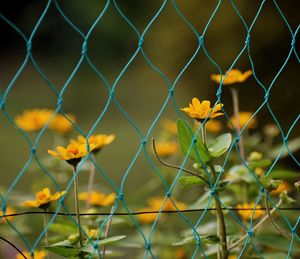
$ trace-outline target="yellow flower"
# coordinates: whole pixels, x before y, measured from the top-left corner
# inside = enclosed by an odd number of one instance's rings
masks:
[[[176,153],[178,148],[178,146],[176,142],[170,141],[168,142],[164,142],[156,143],[156,149],[158,156],[163,156],[163,157],[172,155]]]
[[[170,119],[166,119],[162,121],[162,125],[163,129],[174,135],[178,134],[177,133],[177,125],[176,121],[168,120]]]
[[[229,254],[228,259],[238,259],[238,256],[236,255],[230,255]]]
[[[152,213],[147,213],[138,215],[139,220],[145,223],[151,223],[156,219],[157,215],[158,214],[154,212]],[[154,210],[150,207],[148,207],[140,209],[140,211],[150,211]]]
[[[58,152],[52,151],[53,150],[48,150],[48,153],[62,160],[64,160],[68,163],[74,166],[75,166],[79,163],[82,158],[83,157],[87,155],[88,153],[87,149],[86,144],[82,144],[75,142],[68,145],[67,148],[62,148],[64,147],[59,146],[56,148]],[[93,150],[95,147],[96,146],[91,144],[90,146],[90,150]]]
[[[150,206],[146,208],[141,209],[141,211],[156,211],[160,210],[165,198],[155,197],[150,199],[149,199],[148,203]],[[149,213],[141,214],[138,216],[141,221],[145,223],[152,223],[155,219],[157,217],[157,213],[153,212],[154,213]],[[164,205],[163,210],[166,211],[176,210],[176,209],[170,199],[167,199],[165,204]],[[185,203],[179,202],[174,199],[173,200],[179,210],[183,210],[186,209],[187,205]]]
[[[116,196],[116,194],[115,193],[105,194],[100,192],[92,191],[90,197],[88,197],[88,193],[87,192],[83,192],[79,194],[79,200],[86,201],[89,199],[89,204],[93,205],[94,206],[107,206],[113,204],[115,200]]]
[[[88,229],[86,230],[86,234],[87,234],[89,239],[96,240],[98,238],[99,230],[100,229]]]
[[[18,127],[22,129],[27,132],[33,132],[41,130],[43,128],[50,118],[53,112],[52,110],[44,109],[33,109],[31,110],[26,110],[20,115],[16,116],[15,121]]]
[[[101,150],[104,147],[108,145],[114,141],[115,137],[115,135],[113,134],[108,135],[104,134],[99,134],[95,135],[91,135],[88,140],[90,146],[93,146],[93,152],[97,152]],[[82,137],[84,136],[79,135],[77,138],[77,142],[76,140],[72,140],[72,143],[76,143],[76,142],[80,144],[85,144],[86,146],[86,138]]]
[[[249,70],[243,73],[239,70],[237,69],[231,69],[228,73],[226,79],[224,74],[223,76],[222,74],[223,85],[235,84],[236,83],[241,83],[247,80],[252,74],[252,70]],[[211,80],[216,81],[214,82],[220,83],[221,79],[221,75],[219,74],[212,74],[211,76]]]
[[[238,209],[243,209],[238,211],[238,212],[242,219],[246,220],[250,220],[252,218],[253,210],[242,210],[245,209],[254,208],[255,204],[254,202],[250,202],[252,203],[247,203],[239,204],[235,207]],[[257,205],[256,208],[253,218],[254,219],[260,218],[260,217],[264,215],[264,213],[261,209],[261,206],[259,205]]]
[[[260,167],[257,167],[254,171],[257,176],[263,175],[264,174],[264,170]]]
[[[0,210],[0,224],[4,224],[8,221],[11,221],[12,217],[3,217],[1,219],[1,216],[3,216],[2,210],[1,212]],[[15,210],[13,208],[9,207],[7,207],[6,210],[5,215],[15,214],[13,213],[15,213]]]
[[[210,101],[206,100],[202,101],[202,104],[197,98],[193,98],[192,101],[192,105],[190,102],[189,107],[183,108],[181,110],[187,113],[190,117],[194,118],[198,121],[200,122],[208,117],[210,119],[223,115],[222,111],[221,113],[221,109],[223,106],[223,104],[218,104],[213,108],[210,107]]]
[[[34,253],[34,257],[33,258],[36,259],[45,259],[47,256],[47,252],[43,251],[38,251],[37,249]],[[32,257],[31,257],[29,252],[27,251],[23,251],[25,252],[22,252],[25,256],[27,259],[31,259]],[[24,259],[24,258],[21,254],[17,254],[16,259]]]
[[[65,193],[65,191],[61,192],[57,192],[53,195],[51,195],[50,190],[49,188],[44,188],[40,191],[36,192],[36,196],[35,200],[31,200],[23,202],[21,206],[28,207],[40,208],[44,209],[48,207],[52,201],[56,201],[60,199]]]
[[[157,210],[159,210],[163,203],[165,199],[166,198],[155,197],[150,199],[149,199],[148,203],[152,209]],[[163,210],[167,211],[174,210],[176,209],[173,204],[171,200],[169,199],[167,199],[164,205]],[[176,205],[176,207],[180,210],[182,210],[186,209],[187,205],[185,203],[179,202],[174,199],[172,199]]]
[[[242,111],[238,113],[239,121],[240,128],[243,128],[248,122],[252,116],[254,114],[251,112]],[[255,117],[253,117],[247,126],[248,129],[253,129],[257,127],[257,121]],[[235,128],[237,128],[237,124],[236,121],[235,116],[231,116],[230,119],[231,122]],[[231,124],[228,121],[227,126],[230,128],[232,128]]]
[[[282,182],[278,187],[277,189],[270,192],[271,195],[279,195],[283,192],[286,191],[288,193],[292,191],[292,186],[286,182]]]
[[[72,124],[69,120],[70,120],[74,123],[76,120],[75,116],[71,114],[66,114],[67,118],[61,114],[58,114],[54,116],[49,125],[49,129],[56,131],[59,133],[63,134],[68,132],[72,129],[73,125]]]
[[[207,131],[211,132],[212,133],[217,133],[221,131],[223,127],[223,125],[220,121],[214,120],[209,120],[211,121],[207,121],[205,125]]]

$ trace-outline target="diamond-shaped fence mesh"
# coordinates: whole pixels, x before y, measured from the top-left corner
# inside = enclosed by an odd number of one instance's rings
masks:
[[[0,230],[2,243],[0,247],[3,258],[12,258],[18,253],[21,259],[29,256],[39,258],[37,252],[47,246],[52,258],[102,258],[112,256],[119,258],[226,258],[257,258],[296,258],[300,256],[299,220],[297,203],[283,191],[281,197],[270,194],[277,180],[285,180],[297,198],[295,183],[299,174],[299,161],[296,154],[300,140],[295,133],[300,116],[295,103],[296,116],[283,125],[275,111],[279,110],[271,103],[272,93],[281,75],[289,65],[298,66],[300,61],[296,46],[299,25],[291,25],[277,1],[259,1],[246,19],[235,1],[219,1],[215,3],[196,3],[188,12],[180,1],[156,1],[144,18],[138,11],[127,11],[132,2],[125,8],[121,1],[102,1],[97,10],[97,16],[87,29],[83,30],[64,9],[62,1],[48,0],[44,4],[41,14],[29,33],[22,29],[27,19],[18,22],[0,9],[1,26],[18,40],[18,51],[14,55],[20,64],[14,72],[7,71],[8,84],[0,87],[1,128],[16,132],[13,144],[18,151],[7,156],[9,163],[23,164],[15,173],[1,170],[0,195],[1,199]],[[232,137],[222,156],[206,160],[197,144],[206,140],[205,127],[214,121],[209,119],[214,110],[209,111],[197,125],[181,110],[191,98],[191,91],[202,100],[204,87],[187,90],[182,83],[194,82],[185,78],[195,76],[188,71],[200,60],[202,66],[208,65],[211,72],[221,76],[218,84],[208,86],[214,93],[214,109],[222,103],[223,124],[228,127]],[[266,9],[271,13],[275,13],[288,34],[289,41],[279,43],[289,48],[267,84],[257,72],[251,49],[256,43],[251,37],[256,25]],[[70,32],[62,42],[61,48],[67,51],[70,37],[76,38],[81,45],[71,63],[60,57],[69,69],[65,81],[55,78],[60,71],[45,73],[45,61],[39,61],[40,52],[47,39],[35,50],[35,40],[49,23],[48,16],[59,26],[67,26]],[[82,159],[71,176],[72,166],[46,154],[48,149],[66,145],[66,139],[80,135],[87,139],[101,131],[112,133],[110,126],[116,130],[116,142],[117,148],[113,154],[105,151],[99,155],[92,152],[93,143],[85,144],[88,152]],[[159,137],[156,144],[157,158],[152,149],[152,138],[159,135],[158,130],[167,113],[189,127],[191,137],[184,139],[188,148],[175,158],[168,157],[159,162]],[[101,184],[93,185],[116,194],[113,204],[89,209],[80,203],[80,225],[76,209],[72,204],[74,180],[79,180],[79,191],[84,191],[87,184],[87,171],[91,169]],[[207,36],[219,14],[217,27],[226,24],[222,14],[230,9],[230,15],[238,19],[240,31],[226,36],[240,43],[235,54],[230,56],[221,41],[217,45],[230,65],[225,68],[222,62],[214,58],[207,38],[218,41],[217,36]],[[30,103],[32,90],[25,90],[26,86],[35,83],[30,77],[38,77],[45,85],[32,91],[41,92],[38,102],[39,108],[45,103],[51,114],[40,128],[34,133],[16,122],[16,115],[34,106],[23,107],[21,100],[25,99]],[[238,117],[231,117],[230,88],[233,99],[233,108],[237,109],[239,86],[228,87],[226,81],[242,60],[253,73],[252,95],[247,99],[240,90],[240,106],[245,105],[253,111],[243,124],[237,123]],[[66,191],[53,208],[26,209],[20,205],[26,198],[20,190],[37,191],[37,187],[50,186],[57,191]],[[181,61],[181,67],[171,73],[165,72],[155,62],[165,54],[160,49],[160,44],[171,44],[188,34],[186,42],[178,40],[183,45],[172,50],[189,49]],[[52,122],[59,114],[64,116],[59,125],[71,123],[74,132],[72,136],[60,134],[52,142],[48,132]],[[276,147],[268,133],[263,137],[250,129],[261,113],[273,124],[267,130],[277,132]],[[97,63],[98,52],[122,55],[118,48],[126,49],[126,62],[117,70],[108,62]],[[82,66],[97,88],[90,86],[79,87],[73,83],[78,75],[82,76]],[[104,38],[117,36],[126,41],[129,37],[131,42],[120,46],[111,42],[103,49],[100,45]],[[161,40],[147,46],[147,40],[160,25],[168,28],[157,37]],[[201,26],[195,23],[193,9],[205,8],[209,9],[203,16]],[[69,114],[74,105],[77,112],[84,108],[85,114],[81,114],[84,127]],[[158,196],[157,205],[145,209],[146,199]],[[160,24],[159,19],[169,12],[177,19],[172,24],[172,18],[164,20],[165,24]],[[164,35],[169,30],[175,30],[176,39],[170,39]],[[75,226],[79,229],[85,244],[79,242]],[[99,45],[92,42],[99,32],[101,37]],[[241,208],[236,205],[242,201],[248,202],[248,207]],[[289,86],[283,86],[279,95],[285,95]],[[106,74],[110,69],[116,73],[108,79]],[[192,185],[189,189],[180,188],[188,182]],[[208,142],[212,141],[214,134],[208,133]],[[272,63],[272,56],[280,54],[273,52],[267,62]],[[180,202],[180,197],[191,205],[187,206]],[[261,26],[260,37],[264,37],[264,26]],[[208,151],[212,154],[214,146],[208,145]],[[137,64],[147,64],[140,71]],[[104,34],[100,32],[105,26],[109,26]],[[6,149],[7,141],[3,140],[2,148]],[[7,208],[18,206],[17,210],[11,211]],[[97,111],[92,115],[87,115],[92,109]],[[90,228],[99,230],[92,235]],[[241,212],[248,214],[248,219],[242,216]],[[193,167],[191,156],[197,162]],[[14,177],[12,181],[6,180],[10,175]],[[95,197],[96,201],[101,202],[102,197]],[[135,19],[144,20],[136,25]],[[44,226],[42,219],[47,214]],[[162,66],[168,67],[168,60]],[[125,139],[117,143],[119,137]],[[284,157],[288,162],[280,162]],[[190,33],[181,35],[182,31]]]

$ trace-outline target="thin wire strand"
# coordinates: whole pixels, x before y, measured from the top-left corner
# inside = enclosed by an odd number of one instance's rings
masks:
[[[147,214],[162,213],[164,214],[183,213],[201,212],[208,211],[214,211],[218,209],[214,208],[198,208],[200,209],[196,209],[174,210],[163,210],[143,211],[129,212],[131,213],[123,212],[116,212],[115,211],[114,216],[121,216],[140,215]],[[2,218],[15,217],[25,215],[38,215],[45,214],[63,216],[75,216],[78,214],[74,213],[55,212],[49,211],[45,212],[41,211],[28,211],[24,212],[17,213],[11,214],[7,214],[0,217]],[[265,207],[255,208],[238,208],[222,207],[222,210],[241,211],[253,211],[254,209],[260,211],[266,210],[266,208]],[[111,212],[100,212],[98,213],[81,213],[78,215],[83,216],[107,216],[111,215]],[[280,208],[280,210],[285,211],[300,211],[300,207],[293,208],[289,207],[285,207],[287,208]]]

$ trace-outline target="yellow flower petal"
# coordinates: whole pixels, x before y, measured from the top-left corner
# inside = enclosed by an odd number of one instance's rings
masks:
[[[248,122],[247,129],[253,129],[257,127],[257,122],[256,117],[255,117],[251,119],[251,118],[253,115],[253,113],[251,112],[240,111],[238,114],[238,120],[240,128],[243,128]],[[231,116],[230,119],[231,122],[235,128],[237,128],[237,124],[235,116]],[[232,128],[231,124],[228,121],[227,126],[230,128]]]
[[[57,192],[53,195],[51,195],[50,189],[46,187],[47,188],[44,188],[40,191],[36,192],[35,196],[35,200],[31,200],[23,202],[22,205],[22,206],[27,207],[39,208],[47,206],[53,201],[55,201],[59,199],[65,192]]]
[[[93,205],[94,206],[107,206],[113,204],[115,200],[116,196],[116,194],[115,193],[105,194],[100,192],[94,191],[93,190],[90,194],[90,198],[87,192],[83,192],[79,194],[79,200],[80,200],[88,202],[89,199],[89,204]]]
[[[47,123],[51,117],[51,116],[53,112],[52,110],[44,109],[34,109],[30,110],[26,110],[20,115],[16,116],[15,121],[18,127],[22,129],[27,132],[33,132],[41,130]]]
[[[240,210],[238,210],[238,214],[240,215],[242,219],[246,220],[250,220],[252,218],[253,210],[250,209],[255,207],[255,203],[253,202],[250,203],[247,203],[239,204],[235,207],[238,209],[242,209]],[[259,209],[261,209],[261,206],[257,204],[255,212],[253,216],[253,219],[257,219],[263,216],[264,215],[264,211]]]
[[[219,112],[221,109],[223,105],[221,104],[217,104],[214,109],[210,107],[210,101],[206,100],[202,101],[202,104],[197,98],[193,98],[192,100],[192,104],[193,105],[189,104],[189,107],[182,108],[181,110],[185,112],[191,117],[201,121],[202,120],[206,119],[208,117],[209,119],[217,117],[223,115],[223,113]]]
[[[223,85],[235,84],[236,83],[241,83],[247,80],[252,74],[252,70],[249,70],[243,73],[240,70],[236,69],[232,69],[227,73],[226,78],[223,74],[221,78],[221,76],[220,74],[215,74],[211,75],[211,80],[216,82],[219,83],[220,83],[222,78],[223,81]]]

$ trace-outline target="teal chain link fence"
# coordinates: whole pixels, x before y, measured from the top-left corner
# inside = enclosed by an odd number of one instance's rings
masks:
[[[272,176],[272,170],[277,164],[283,153],[287,151],[299,171],[300,166],[299,161],[288,145],[289,138],[300,119],[299,114],[289,127],[288,132],[284,132],[269,103],[270,98],[274,84],[292,58],[296,58],[298,64],[300,61],[296,47],[296,40],[300,26],[292,29],[277,1],[260,1],[255,16],[250,23],[246,21],[233,0],[229,1],[245,28],[244,45],[229,67],[225,71],[210,54],[205,42],[207,32],[223,1],[219,0],[207,21],[206,25],[200,32],[173,0],[164,0],[143,30],[139,30],[122,9],[117,1],[106,1],[104,6],[86,33],[76,26],[61,7],[59,1],[53,0],[48,0],[40,17],[29,36],[0,11],[0,18],[4,22],[23,39],[26,55],[21,65],[10,81],[0,94],[1,111],[13,128],[17,129],[21,136],[26,140],[30,154],[28,159],[9,187],[4,193],[0,193],[1,201],[2,216],[5,215],[13,192],[31,164],[35,162],[56,188],[61,191],[60,186],[51,172],[37,154],[36,150],[48,127],[49,121],[39,132],[34,140],[23,130],[16,125],[14,117],[7,108],[7,100],[19,77],[30,63],[55,95],[57,102],[51,118],[61,112],[72,124],[78,133],[88,138],[95,133],[97,127],[101,124],[108,109],[114,104],[139,136],[140,145],[135,155],[125,170],[118,174],[123,176],[121,183],[117,184],[89,153],[78,166],[76,173],[68,183],[65,189],[67,194],[72,190],[73,180],[80,175],[85,161],[90,161],[96,168],[97,173],[102,176],[113,191],[118,194],[111,212],[98,213],[107,217],[99,225],[99,231],[96,241],[89,238],[84,228],[80,229],[93,249],[89,257],[103,257],[102,249],[98,244],[110,219],[120,215],[127,215],[143,240],[144,258],[162,258],[153,247],[152,243],[158,222],[162,214],[167,213],[163,208],[169,199],[176,209],[170,212],[178,214],[194,238],[192,258],[206,258],[210,257],[203,245],[202,239],[199,230],[208,213],[213,209],[211,203],[216,197],[227,214],[226,217],[233,219],[243,230],[247,234],[237,255],[240,259],[248,247],[252,247],[257,257],[266,257],[255,239],[254,216],[256,207],[266,197],[273,209],[274,207],[288,229],[289,239],[286,258],[290,258],[294,247],[300,242],[299,231],[299,215],[292,222],[278,206],[266,191],[258,176],[243,157],[239,155],[240,161],[257,182],[258,195],[254,202],[254,209],[251,220],[248,225],[237,216],[235,209],[228,205],[216,193],[219,183],[224,176],[230,155],[235,149],[240,155],[238,144],[248,125],[261,110],[266,108],[280,131],[282,146],[266,172],[266,176]],[[199,126],[194,136],[188,151],[171,183],[168,183],[162,173],[162,169],[157,165],[149,154],[149,150],[146,146],[151,144],[151,135],[167,106],[170,102],[178,117],[188,124],[186,117],[180,109],[182,104],[178,105],[175,98],[177,84],[200,52],[204,53],[208,60],[221,75],[232,70],[243,55],[247,55],[256,84],[264,91],[264,99],[240,132],[235,131],[233,140],[222,163],[222,169],[215,180],[209,178],[210,174],[208,168],[204,168],[209,180],[209,197],[205,206],[194,210],[180,210],[172,196],[174,189],[183,173],[184,167],[188,164],[189,155],[192,151],[203,126]],[[82,38],[82,48],[80,58],[60,90],[43,71],[32,52],[34,46],[33,41],[48,13],[50,8],[54,8],[57,13],[72,30]],[[170,4],[182,21],[189,27],[198,43],[194,51],[173,82],[153,63],[143,47],[145,39],[150,30],[164,10],[167,4]],[[145,135],[122,105],[119,98],[115,94],[118,90],[120,80],[140,54],[154,72],[162,78],[168,90],[164,102]],[[113,8],[136,35],[136,50],[111,84],[93,61],[89,53],[89,40],[107,12],[108,8]],[[251,33],[254,26],[263,9],[270,4],[274,5],[290,34],[290,47],[289,52],[270,84],[263,84],[256,72],[256,67],[251,54]],[[107,102],[87,133],[77,124],[71,120],[63,109],[64,95],[81,66],[86,62],[90,68],[105,85],[108,96]],[[145,232],[137,217],[140,212],[132,210],[124,188],[126,182],[136,162],[142,155],[160,179],[165,189],[165,196],[157,215],[151,226],[150,231]],[[6,222],[23,242],[22,246],[33,255],[36,250],[41,248],[42,241],[51,225],[60,217],[66,215],[72,220],[74,224],[78,225],[73,209],[65,205],[63,197],[59,202],[55,211],[50,213],[51,217],[47,225],[33,242],[28,237],[28,233],[24,233],[17,228],[16,222],[27,213],[20,212],[16,214],[13,220]],[[217,98],[216,104],[223,103],[224,86],[221,80],[215,94]],[[194,222],[186,215],[189,211],[197,214],[197,218]],[[231,120],[225,106],[222,110],[227,120]],[[132,258],[130,254],[121,258]],[[9,241],[2,236],[3,240]],[[124,208],[123,212],[118,210]]]

